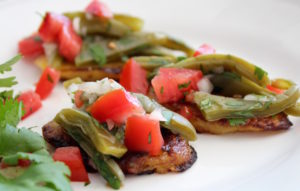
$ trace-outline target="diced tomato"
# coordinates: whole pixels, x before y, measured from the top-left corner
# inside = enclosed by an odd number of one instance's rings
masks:
[[[43,72],[36,86],[36,88],[35,92],[40,95],[41,99],[44,99],[49,96],[52,91],[58,82],[60,77],[60,73],[54,69],[49,67],[47,67]]]
[[[127,90],[131,92],[146,94],[148,94],[147,93],[149,86],[147,79],[147,74],[145,70],[137,63],[132,59],[131,59],[127,61],[128,62],[124,65],[120,78],[120,84]]]
[[[39,29],[39,34],[43,40],[43,41],[48,42],[55,42],[58,40],[58,36],[63,26],[67,24],[68,25],[71,23],[69,19],[61,14],[51,13],[47,12],[49,13],[46,13],[45,17]]]
[[[25,57],[32,57],[42,55],[44,51],[43,46],[42,47],[43,42],[39,35],[38,34],[34,34],[30,36],[26,38],[25,38],[19,42],[18,46],[19,50],[19,54],[20,53]]]
[[[88,13],[92,14],[101,18],[103,18],[108,19],[113,17],[113,13],[112,12],[106,4],[98,0],[94,0],[86,7],[85,11]]]
[[[22,167],[26,167],[30,166],[31,162],[30,160],[26,159],[18,159],[18,166]],[[2,161],[0,164],[0,169],[3,169],[9,167],[11,166],[6,164]]]
[[[59,48],[59,53],[69,61],[73,61],[74,59],[80,51],[82,43],[82,39],[76,33],[70,20],[66,17],[62,15],[53,13],[47,13],[41,26],[40,25],[39,34],[45,42],[58,42]]]
[[[209,54],[213,54],[217,51],[211,46],[206,44],[204,44],[200,46],[195,52],[193,56],[195,57],[201,55]]]
[[[183,116],[187,119],[192,119],[193,115],[191,108],[190,108],[187,106],[183,106],[180,110],[179,114]]]
[[[149,152],[150,155],[157,155],[159,154],[164,143],[164,142],[160,129],[160,125],[158,120],[155,120],[151,119],[147,116],[132,116],[127,119],[127,120],[125,132],[125,141],[124,139],[125,144],[128,149],[128,150],[138,152]]]
[[[74,61],[75,57],[79,54],[82,44],[82,40],[79,35],[77,35],[71,23],[67,25],[63,26],[62,30],[60,32],[58,37],[59,49],[59,53],[68,60],[70,61]]]
[[[77,92],[76,90],[74,97],[75,105],[77,108],[81,108],[84,104],[85,103],[81,100],[81,96],[83,93],[83,91],[79,90]]]
[[[117,90],[112,91],[98,98],[93,104],[90,109],[90,112],[92,116],[100,122],[106,122],[107,120],[111,120],[115,123],[120,124],[125,123],[126,119],[130,116],[134,115],[135,114],[143,114],[144,110],[140,104],[138,100],[129,93],[121,89],[117,89]]]
[[[25,167],[26,167],[30,166],[31,162],[30,160],[26,159],[19,159],[18,162],[18,166]]]
[[[66,164],[69,168],[71,172],[71,175],[70,180],[73,181],[85,182],[89,182],[89,179],[88,174],[84,166],[82,157],[80,151],[81,150],[77,147],[73,147],[69,146],[71,147],[61,147],[56,149],[53,155],[53,159],[56,161],[60,161]]]
[[[174,102],[178,101],[183,98],[185,93],[187,93],[192,90],[197,90],[197,83],[202,77],[202,72],[198,70],[185,69],[179,68],[160,68],[157,76],[154,77],[151,82],[155,93],[157,98],[160,103]]]
[[[285,91],[284,90],[277,88],[276,88],[271,85],[267,85],[266,88],[271,91],[277,94],[281,94]]]
[[[17,98],[18,100],[18,101],[23,103],[25,113],[22,117],[22,119],[24,119],[31,114],[38,110],[42,105],[40,97],[38,94],[30,90],[25,92],[24,92],[20,94],[21,95]]]

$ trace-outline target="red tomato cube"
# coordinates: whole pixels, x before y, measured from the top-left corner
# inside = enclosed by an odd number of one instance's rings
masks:
[[[30,90],[25,92],[24,92],[20,94],[20,96],[16,99],[20,102],[22,102],[25,113],[24,114],[22,117],[23,120],[31,114],[38,110],[42,105],[42,103],[39,95],[36,93]]]
[[[124,65],[120,78],[120,84],[128,91],[138,93],[147,94],[147,93],[149,86],[147,79],[147,72],[137,63],[132,59],[131,59],[127,61],[128,62]]]
[[[160,125],[158,120],[155,120],[151,119],[147,116],[132,116],[127,119],[127,120],[125,132],[125,141],[124,139],[125,144],[129,151],[140,152],[147,152],[151,155],[157,155],[159,154],[164,143],[164,142],[160,129]]]
[[[38,56],[44,53],[43,45],[43,41],[42,40],[38,34],[34,34],[30,36],[26,38],[25,38],[19,42],[18,46],[19,50],[19,54],[20,53],[25,57],[31,57]]]
[[[94,15],[99,17],[100,18],[108,19],[113,17],[113,13],[112,12],[106,4],[98,0],[93,0],[86,8],[85,10],[86,12]]]
[[[71,21],[66,17],[60,14],[52,13],[47,12],[45,16],[43,21],[39,29],[39,34],[43,40],[43,41],[48,42],[56,42],[58,39],[58,35],[61,30],[63,26],[67,24],[67,25],[71,23]]]
[[[276,88],[271,85],[267,85],[266,88],[271,91],[277,94],[281,94],[285,91],[284,90],[277,88]]]
[[[121,89],[117,89],[117,90],[112,91],[98,98],[93,104],[90,109],[90,111],[91,115],[101,123],[108,121],[106,120],[111,120],[115,123],[120,124],[125,123],[126,119],[130,116],[131,116],[135,114],[142,114],[145,112],[144,110],[137,99],[129,93]]]
[[[81,150],[77,147],[73,147],[69,146],[71,147],[61,147],[56,149],[53,155],[53,159],[56,161],[60,161],[66,164],[69,168],[71,172],[71,175],[70,180],[72,181],[85,182],[89,182],[89,179],[88,174],[84,166],[82,157],[80,151]]]
[[[59,33],[58,39],[59,47],[59,53],[68,60],[70,61],[74,61],[75,58],[80,52],[82,44],[82,40],[79,35],[75,34],[77,33],[75,32],[72,24],[68,24],[64,26],[63,26],[60,32]]]
[[[197,83],[202,77],[202,72],[197,70],[186,69],[178,68],[160,68],[157,76],[154,77],[151,82],[154,89],[154,91],[159,102],[162,103],[174,102],[178,101],[183,98],[184,98],[184,94],[185,92],[189,92],[191,90],[197,90]]]
[[[60,73],[54,69],[49,67],[47,67],[43,72],[36,86],[36,88],[35,92],[40,95],[41,99],[44,99],[49,96],[52,91],[58,82],[60,77]]]

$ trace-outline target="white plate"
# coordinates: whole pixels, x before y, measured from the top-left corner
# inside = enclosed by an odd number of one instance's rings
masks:
[[[210,1],[204,0],[187,0],[183,1],[151,0],[144,1],[132,0],[116,0],[107,2],[113,11],[129,13],[142,17],[145,21],[145,29],[153,31],[163,31],[183,39],[196,47],[203,43],[208,43],[214,46],[218,52],[234,54],[246,59],[266,69],[271,77],[283,77],[292,79],[300,85],[300,58],[299,51],[300,37],[300,2],[296,0],[257,1],[221,0]],[[299,190],[300,167],[298,162],[300,158],[299,142],[300,138],[300,119],[291,118],[294,124],[292,129],[283,132],[238,134],[218,136],[210,135],[198,135],[198,140],[192,143],[198,154],[198,159],[191,169],[183,173],[178,174],[134,176],[126,177],[122,190],[173,190],[212,190]],[[0,47],[0,60],[5,61],[16,53],[18,41],[37,29],[41,20],[37,12],[43,13],[47,10],[59,12],[83,9],[89,1],[33,0],[5,0],[0,2],[0,22],[1,26]],[[61,108],[72,105],[60,84],[48,99],[44,101],[42,109],[22,122],[20,126],[32,127],[36,126],[35,130],[40,132],[40,127],[48,121],[52,119]],[[39,77],[40,71],[35,67],[20,61],[14,68],[13,74],[17,76],[18,81],[17,90],[24,90],[33,88]],[[105,184],[104,180],[98,175],[89,175],[93,183],[86,187],[79,183],[72,184],[74,189],[78,191],[87,190],[93,191],[100,190],[111,190]]]

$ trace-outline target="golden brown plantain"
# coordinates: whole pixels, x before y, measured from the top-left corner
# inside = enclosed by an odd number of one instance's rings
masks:
[[[197,159],[197,155],[193,147],[189,146],[188,141],[183,138],[183,137],[169,133],[163,135],[164,137],[165,143],[162,149],[162,152],[157,156],[150,156],[146,153],[132,153],[128,152],[118,161],[119,165],[125,174],[143,174],[158,173],[162,174],[170,172],[182,172],[186,170],[192,166]]]
[[[97,64],[91,64],[83,66],[76,66],[72,63],[64,62],[60,60],[56,61],[52,66],[57,70],[60,71],[61,76],[61,80],[66,80],[71,79],[76,77],[80,77],[83,81],[94,81],[102,79],[106,77],[118,80],[123,67],[124,63],[120,62],[116,62],[108,63],[104,65],[100,68]],[[44,55],[39,57],[33,62],[40,68],[43,69],[47,66],[49,65],[46,57]]]
[[[179,172],[185,171],[193,165],[197,158],[197,154],[193,147],[189,145],[187,140],[180,136],[172,134],[168,130],[164,130],[163,133],[165,143],[163,147],[160,155],[156,156],[150,156],[146,153],[126,153],[118,162],[120,166],[124,173],[131,174],[147,174],[156,172],[156,173]],[[78,146],[78,144],[68,135],[63,131],[62,127],[55,122],[48,122],[42,129],[44,138],[48,143],[56,148],[60,147],[69,146]],[[85,166],[86,166],[89,172],[93,171],[92,167],[88,161],[89,161],[86,153],[81,150],[83,157]]]
[[[195,105],[191,104],[181,104],[178,103],[174,104],[169,104],[165,106],[174,111],[179,112],[182,107],[187,106],[191,112],[191,115],[189,120],[193,125],[199,133],[223,134],[229,133],[240,132],[255,132],[266,131],[285,130],[289,129],[292,125],[288,118],[286,114],[282,113],[273,116],[260,118],[255,118],[247,119],[245,125],[238,125],[234,126],[230,125],[228,119],[223,119],[216,121],[206,121],[203,117],[199,109]]]

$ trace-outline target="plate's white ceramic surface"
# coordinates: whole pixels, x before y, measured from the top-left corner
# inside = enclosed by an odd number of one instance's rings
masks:
[[[283,77],[292,79],[300,85],[300,56],[299,52],[300,36],[300,2],[296,0],[252,1],[229,0],[225,1],[219,0],[210,1],[204,0],[187,0],[183,1],[151,0],[144,1],[132,0],[116,0],[112,1],[106,1],[115,12],[124,12],[139,16],[145,19],[145,28],[154,31],[163,31],[186,41],[196,47],[203,43],[208,43],[214,46],[218,52],[237,55],[261,66],[269,72],[270,77]],[[192,168],[181,174],[134,176],[127,177],[121,190],[173,190],[207,190],[211,191],[222,190],[299,190],[300,170],[299,160],[300,156],[300,120],[293,118],[294,126],[289,131],[272,133],[237,134],[220,136],[210,135],[199,135],[197,141],[192,143],[198,154],[198,159]],[[0,45],[0,60],[5,61],[16,53],[19,40],[37,29],[41,19],[37,12],[43,13],[47,10],[58,12],[76,10],[82,10],[89,1],[35,0],[1,0],[0,5],[0,22],[1,26]],[[61,108],[72,105],[60,84],[47,100],[43,102],[44,107],[19,125],[29,127],[35,126],[38,132],[43,124],[52,119]],[[40,75],[40,71],[32,65],[21,61],[14,68],[13,74],[17,76],[18,81],[17,90],[24,90],[33,88]],[[79,191],[88,190],[93,191],[110,189],[106,186],[103,179],[97,175],[90,175],[92,183],[86,187],[79,183],[73,184],[74,190]]]

